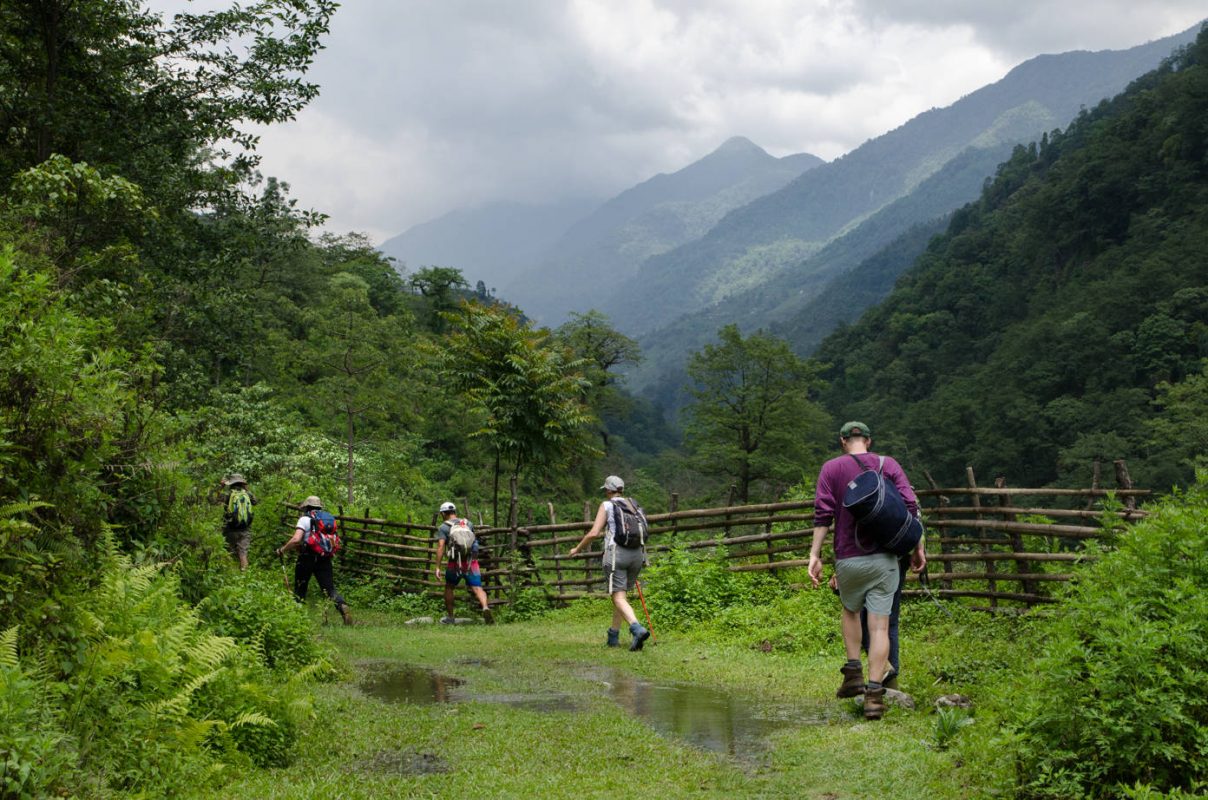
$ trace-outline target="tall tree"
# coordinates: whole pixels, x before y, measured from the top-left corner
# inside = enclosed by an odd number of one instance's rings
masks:
[[[585,392],[588,404],[599,413],[615,408],[620,400],[615,385],[619,379],[617,371],[620,367],[638,364],[641,359],[640,348],[636,341],[613,328],[605,314],[595,310],[584,313],[571,313],[571,319],[556,330],[555,335],[571,349],[585,364],[587,383]],[[609,444],[609,431],[602,421],[598,431],[606,452]]]
[[[473,434],[487,440],[494,454],[494,522],[498,524],[498,488],[502,464],[506,462],[517,479],[525,468],[547,468],[564,460],[581,441],[577,433],[593,418],[581,399],[586,382],[582,372],[585,362],[552,342],[546,331],[535,331],[505,310],[464,302],[459,312],[445,316],[456,327],[447,339],[444,355],[444,369],[452,378],[452,386],[470,398],[482,416],[482,424]]]
[[[179,13],[166,21],[139,0],[15,0],[0,4],[0,131],[0,183],[56,153],[123,175],[173,205],[186,206],[231,186],[230,178],[245,179],[255,167],[256,136],[251,126],[289,120],[318,93],[318,87],[301,79],[320,46],[337,3],[332,0],[261,0],[206,13]]]
[[[686,442],[701,472],[734,481],[739,501],[748,502],[753,487],[759,482],[778,482],[786,485],[800,479],[802,470],[821,459],[829,428],[827,414],[809,397],[821,388],[818,365],[798,358],[784,341],[759,331],[745,338],[734,324],[721,328],[718,345],[708,345],[690,358],[688,373],[695,383],[694,400],[687,409]]]

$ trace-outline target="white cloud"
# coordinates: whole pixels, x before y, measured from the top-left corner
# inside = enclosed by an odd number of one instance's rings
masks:
[[[330,229],[361,230],[381,239],[454,208],[497,199],[541,201],[560,196],[608,195],[659,172],[679,169],[733,135],[745,135],[777,155],[804,151],[831,159],[933,107],[943,106],[1003,76],[1012,66],[1039,52],[1126,47],[1188,28],[1204,11],[1186,0],[1084,4],[1026,0],[1009,4],[936,0],[512,0],[354,0],[338,10],[327,45],[309,76],[323,87],[322,95],[291,124],[262,133],[263,170],[291,184],[302,204],[331,214]],[[154,0],[151,7],[174,11],[181,0]]]

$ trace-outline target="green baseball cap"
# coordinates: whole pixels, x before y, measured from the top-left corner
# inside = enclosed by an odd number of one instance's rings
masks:
[[[840,437],[846,439],[855,436],[862,436],[866,438],[871,438],[871,433],[867,425],[861,422],[855,421],[851,421],[844,424],[840,430]]]

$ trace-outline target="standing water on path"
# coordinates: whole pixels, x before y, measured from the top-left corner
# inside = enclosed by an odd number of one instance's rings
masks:
[[[454,701],[453,690],[464,682],[421,667],[398,665],[391,665],[387,668],[380,668],[370,671],[359,684],[361,691],[372,697],[386,701],[424,704],[450,702]]]
[[[585,677],[605,683],[613,698],[628,712],[646,721],[660,733],[684,739],[696,747],[737,757],[747,756],[766,747],[765,738],[773,732],[787,728],[823,724],[828,721],[822,709],[805,710],[781,705],[762,704],[715,689],[692,685],[648,681],[614,670],[591,673]]]

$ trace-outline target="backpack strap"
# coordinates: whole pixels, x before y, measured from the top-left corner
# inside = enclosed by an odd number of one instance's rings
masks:
[[[862,472],[870,471],[874,471],[882,475],[885,461],[885,456],[878,456],[878,468],[874,470],[858,459],[855,454],[849,453],[848,454],[861,468]]]

